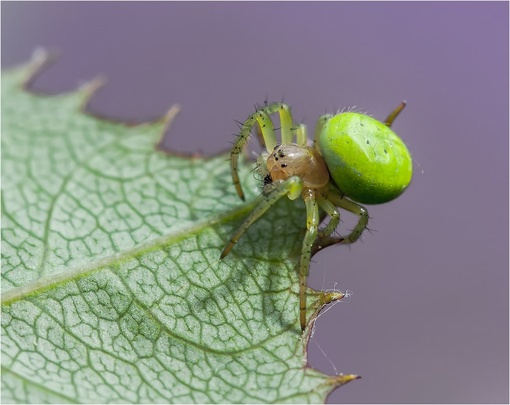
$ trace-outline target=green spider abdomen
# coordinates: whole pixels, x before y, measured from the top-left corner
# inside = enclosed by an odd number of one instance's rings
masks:
[[[396,198],[405,190],[411,181],[412,173],[412,159],[406,146],[400,138],[386,125],[366,115],[359,113],[349,112],[336,115],[328,120],[319,138],[319,145],[332,178],[341,191],[348,197],[357,202],[369,204],[378,204],[387,202]]]

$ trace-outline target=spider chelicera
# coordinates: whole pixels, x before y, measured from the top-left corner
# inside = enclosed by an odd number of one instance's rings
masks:
[[[412,160],[406,145],[390,128],[393,122],[406,105],[403,101],[382,123],[367,115],[353,111],[321,116],[317,121],[313,143],[309,144],[306,133],[306,127],[302,124],[294,125],[289,106],[283,103],[271,103],[259,109],[245,121],[231,151],[232,179],[239,197],[244,200],[244,195],[238,175],[238,161],[240,153],[247,142],[252,129],[257,123],[261,141],[267,149],[258,158],[258,170],[264,180],[263,197],[241,226],[233,235],[221,254],[222,260],[248,228],[284,195],[293,200],[301,196],[304,200],[307,212],[306,229],[299,266],[300,327],[303,331],[306,327],[306,279],[313,250],[337,243],[352,243],[359,239],[368,222],[369,217],[366,209],[357,203],[374,204],[385,203],[398,197],[409,185],[412,175]],[[348,236],[331,237],[340,221],[339,207],[358,216],[358,223]],[[270,116],[279,112],[281,143],[277,143],[274,126]],[[331,218],[323,229],[319,229],[319,207]]]

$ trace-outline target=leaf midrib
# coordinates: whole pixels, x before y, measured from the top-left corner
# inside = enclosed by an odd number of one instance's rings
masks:
[[[115,253],[84,265],[77,266],[73,268],[50,276],[42,277],[23,286],[14,288],[2,294],[1,299],[1,305],[9,305],[27,296],[36,294],[44,291],[64,282],[78,278],[114,264],[130,259],[142,253],[173,243],[177,242],[199,232],[204,229],[219,223],[232,221],[242,217],[252,210],[260,199],[256,198],[251,201],[243,204],[237,208],[229,211],[225,213],[210,217],[191,226],[180,229],[167,235],[150,240],[127,249],[121,252]]]

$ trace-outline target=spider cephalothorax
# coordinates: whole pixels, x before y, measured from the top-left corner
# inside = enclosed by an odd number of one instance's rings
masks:
[[[303,188],[321,188],[327,185],[329,181],[329,172],[323,158],[317,150],[309,146],[303,146],[293,143],[284,145],[277,145],[267,159],[266,163],[268,171],[273,181],[280,180],[286,180],[290,177],[297,176],[303,181]]]
[[[313,247],[330,245],[334,243],[353,243],[360,237],[368,222],[368,211],[356,202],[375,204],[387,202],[399,196],[409,185],[412,175],[412,159],[404,143],[390,128],[394,120],[406,105],[404,101],[382,123],[362,113],[348,112],[320,117],[316,126],[313,146],[308,145],[305,126],[301,124],[294,126],[289,107],[282,103],[272,103],[256,111],[244,123],[231,152],[232,178],[239,197],[245,199],[238,175],[238,159],[254,125],[258,124],[267,152],[263,152],[257,160],[264,187],[261,200],[223,250],[221,258],[225,257],[249,226],[264,214],[279,198],[286,196],[293,200],[300,196],[304,199],[307,212],[306,233],[303,242],[299,268],[300,290],[300,324],[303,331],[306,326],[306,279]],[[342,237],[330,237],[341,219],[337,207],[342,208],[358,216],[358,223],[348,236]],[[277,144],[274,128],[270,115],[277,112],[280,116],[281,143]],[[323,229],[319,230],[319,207],[330,217],[330,221]]]

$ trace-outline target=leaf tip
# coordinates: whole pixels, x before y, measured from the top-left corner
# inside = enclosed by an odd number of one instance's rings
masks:
[[[337,388],[350,382],[354,380],[361,379],[361,375],[351,374],[340,374],[338,375],[332,376],[328,378],[328,382],[333,386]]]
[[[37,47],[32,53],[31,58],[30,56],[29,64],[35,67],[36,66],[41,66],[41,65],[55,60],[57,56],[57,52],[55,51],[50,51],[42,47]]]
[[[170,108],[160,119],[160,120],[163,124],[163,129],[161,132],[160,138],[156,145],[157,149],[164,150],[161,145],[162,145],[165,135],[166,131],[169,129],[175,118],[178,114],[180,112],[181,108],[180,104],[176,103],[170,107]]]
[[[91,99],[101,87],[102,87],[106,84],[107,80],[105,76],[98,76],[88,81],[79,87],[78,91],[84,93],[84,99],[82,103],[81,110],[85,111]]]
[[[181,108],[180,104],[176,103],[177,104],[172,105],[170,109],[166,112],[162,119],[165,124],[165,129],[167,129],[180,111],[182,109]]]
[[[43,70],[55,62],[58,56],[57,52],[53,50],[48,50],[42,47],[38,47],[33,51],[31,56],[28,62],[23,64],[20,69],[21,77],[21,83],[26,89]]]
[[[327,378],[326,384],[330,386],[331,388],[327,396],[331,395],[336,389],[352,381],[356,380],[361,379],[361,375],[351,374],[341,374],[337,375],[331,376]]]
[[[347,293],[346,293],[339,291],[323,291],[325,292],[320,292],[319,301],[320,308],[321,307],[330,304],[337,301],[341,300],[347,296]]]
[[[314,310],[308,321],[307,326],[304,333],[304,340],[306,344],[314,332],[314,325],[321,312],[327,305],[341,300],[346,297],[349,297],[351,293],[348,291],[344,292],[337,290],[332,291],[315,291],[316,297],[317,297],[313,305]]]
[[[340,374],[338,375],[330,376],[327,378],[326,385],[329,385],[331,388],[329,392],[327,393],[327,397],[333,393],[336,389],[352,381],[363,378],[359,375],[353,374]]]
[[[98,76],[88,81],[87,82],[80,86],[79,90],[84,92],[87,94],[87,98],[89,98],[93,96],[95,92],[106,84],[107,80],[105,76]]]

